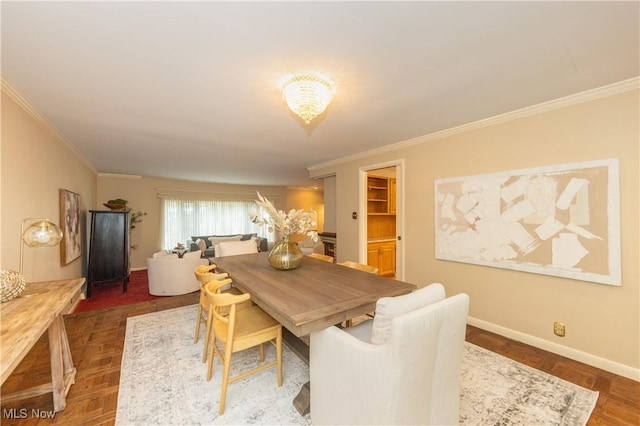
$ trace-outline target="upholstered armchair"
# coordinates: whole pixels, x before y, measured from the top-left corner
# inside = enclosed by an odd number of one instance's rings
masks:
[[[208,260],[200,257],[200,251],[185,253],[181,259],[177,254],[161,252],[155,253],[152,258],[147,258],[147,267],[149,286],[149,291],[150,295],[165,296],[181,295],[197,291],[200,289],[200,282],[194,277],[194,271],[197,266],[208,264]]]
[[[311,404],[311,420],[315,425],[405,424],[418,425],[443,425],[458,424],[459,406],[459,385],[469,301],[466,293],[447,298],[441,284],[433,284],[407,295],[390,298],[382,298],[377,302],[375,318],[346,329],[331,327],[311,334],[310,354]]]

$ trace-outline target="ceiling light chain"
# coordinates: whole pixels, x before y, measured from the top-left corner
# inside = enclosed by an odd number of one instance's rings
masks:
[[[330,78],[320,73],[314,72],[304,72],[306,73],[288,74],[281,81],[281,85],[283,92],[283,97],[288,106],[292,111],[303,119],[307,125],[317,116],[325,111],[332,99],[334,90],[333,83]]]

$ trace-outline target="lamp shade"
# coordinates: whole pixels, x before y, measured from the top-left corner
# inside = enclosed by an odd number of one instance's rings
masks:
[[[63,238],[63,233],[59,227],[46,219],[42,219],[32,224],[23,232],[22,237],[24,243],[30,247],[45,247],[57,245]]]

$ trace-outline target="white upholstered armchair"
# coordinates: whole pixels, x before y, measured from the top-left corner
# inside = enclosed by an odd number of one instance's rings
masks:
[[[166,254],[162,252],[155,253],[153,257],[147,259],[147,267],[149,286],[149,291],[150,295],[165,296],[181,295],[197,291],[200,289],[200,282],[195,278],[194,271],[197,266],[209,264],[208,260],[200,257],[200,251],[185,253],[182,258],[178,258],[178,254]]]
[[[314,425],[363,424],[380,424],[443,425],[458,424],[459,406],[459,385],[469,303],[468,295],[462,293],[446,299],[443,285],[434,284],[407,295],[380,299],[377,304],[375,318],[346,329],[331,327],[311,334],[310,354],[311,402],[311,418]]]

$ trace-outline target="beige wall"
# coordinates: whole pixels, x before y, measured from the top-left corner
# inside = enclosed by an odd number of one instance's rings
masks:
[[[325,217],[323,232],[335,232],[336,228],[336,181],[335,176],[331,176],[324,179],[324,202],[325,212],[324,219]]]
[[[294,208],[313,209],[323,212],[322,195],[321,191],[290,189],[279,186],[259,186],[206,183],[158,178],[153,177],[106,174],[100,174],[98,177],[96,209],[103,210],[107,208],[102,205],[110,199],[121,198],[128,200],[128,206],[134,211],[142,211],[148,213],[131,233],[131,243],[138,247],[131,252],[131,265],[133,269],[146,268],[146,260],[151,254],[160,249],[160,199],[156,196],[159,191],[165,191],[184,192],[193,195],[223,193],[244,194],[255,199],[256,191],[267,197],[275,203],[276,208],[286,210]]]
[[[337,232],[339,244],[339,260],[358,259],[358,222],[351,219],[350,212],[358,210],[358,174],[361,167],[392,160],[404,160],[405,233],[404,238],[405,280],[421,286],[434,282],[443,282],[449,294],[464,292],[471,296],[470,318],[472,322],[489,329],[639,380],[640,355],[639,278],[639,115],[639,93],[634,90],[495,124],[437,138],[425,137],[379,153],[312,168],[312,177],[336,175]],[[608,158],[620,158],[622,283],[619,287],[542,275],[434,259],[434,179],[504,171]],[[567,337],[561,338],[553,334],[553,321],[566,323]]]
[[[66,189],[79,194],[83,230],[86,229],[85,212],[95,203],[96,187],[96,172],[75,153],[37,112],[33,111],[21,97],[10,88],[3,85],[1,119],[2,123],[1,138],[1,229],[0,263],[2,269],[19,269],[20,236],[21,223],[24,218],[44,217],[60,225],[59,189]],[[24,246],[24,274],[27,282],[78,277],[86,275],[86,255],[65,266],[60,265],[60,247],[46,248],[31,248]]]
[[[306,211],[313,210],[317,213],[318,232],[322,232],[324,223],[324,195],[322,191],[298,189],[288,189],[287,194],[286,206],[286,211],[293,209],[302,209]],[[303,241],[305,236],[297,234],[291,237],[290,240],[296,242]]]

